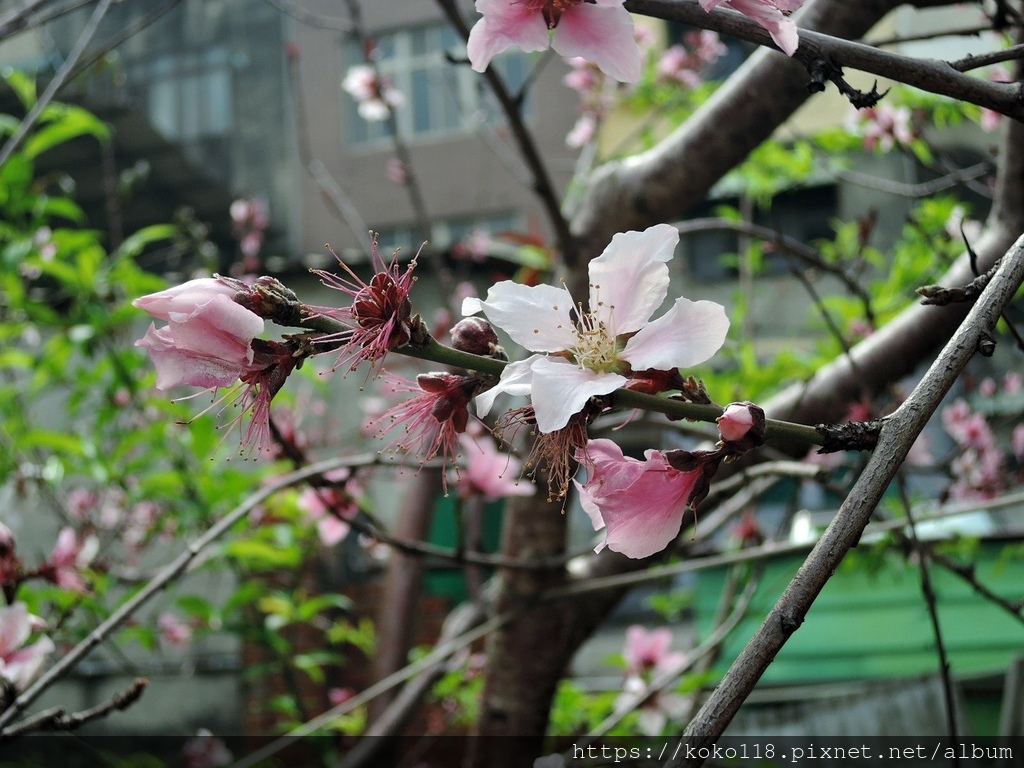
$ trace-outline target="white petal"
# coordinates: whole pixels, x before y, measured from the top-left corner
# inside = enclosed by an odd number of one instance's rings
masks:
[[[636,370],[652,369],[665,370],[696,365],[710,358],[724,343],[730,323],[722,306],[712,301],[699,301],[695,302],[680,297],[666,314],[645,326],[628,341],[621,355]]]
[[[461,311],[463,316],[470,316],[484,311],[483,303],[477,296],[468,296],[463,299]]]
[[[488,291],[486,300],[478,304],[492,323],[503,330],[517,343],[529,350],[537,352],[552,352],[570,349],[574,344],[576,337],[575,330],[570,318],[572,299],[565,289],[547,285],[527,286],[508,281],[502,281],[492,286]],[[476,307],[476,303],[464,301],[463,309]]]
[[[533,378],[531,397],[539,430],[543,433],[553,432],[565,426],[573,415],[582,410],[590,397],[611,393],[626,383],[627,379],[619,374],[609,373],[599,373],[589,370],[583,370],[563,358],[542,357],[532,364]]]
[[[633,231],[616,234],[604,252],[589,264],[590,298],[590,312],[604,322],[612,336],[638,331],[665,300],[669,286],[669,271],[666,263],[672,258],[679,236],[675,228],[666,224],[658,224],[642,232]]]
[[[476,397],[478,415],[482,417],[489,413],[497,396],[504,393],[516,396],[526,396],[530,394],[533,376],[531,364],[542,357],[535,355],[525,360],[508,364],[503,370],[498,383],[492,388],[482,393]]]

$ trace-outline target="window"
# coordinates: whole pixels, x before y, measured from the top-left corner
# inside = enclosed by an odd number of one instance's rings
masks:
[[[489,122],[497,119],[497,111],[482,95],[478,75],[466,65],[452,64],[446,57],[446,51],[458,57],[465,54],[465,45],[448,25],[433,24],[425,26],[383,33],[377,36],[377,67],[404,96],[405,103],[395,111],[400,133],[408,137],[422,137],[470,130],[479,121]],[[391,133],[386,121],[368,122],[358,115],[356,101],[346,92],[343,96],[348,143],[352,145],[368,144],[387,138]],[[529,60],[522,52],[511,51],[493,60],[493,64],[503,74],[510,89],[515,92],[526,82]],[[364,63],[362,47],[356,40],[346,43],[344,60],[345,68]]]
[[[230,57],[227,48],[218,46],[201,51],[194,51],[158,56],[148,64],[147,109],[152,124],[161,135],[170,140],[192,140],[224,135],[232,128],[232,91]]]

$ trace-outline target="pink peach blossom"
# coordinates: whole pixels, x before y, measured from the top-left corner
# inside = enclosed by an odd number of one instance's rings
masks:
[[[474,70],[482,73],[495,56],[513,45],[527,52],[541,51],[551,47],[564,58],[581,57],[594,62],[607,74],[622,82],[634,82],[639,79],[641,71],[641,53],[634,36],[632,18],[623,6],[623,0],[476,0],[476,10],[483,16],[472,28],[467,45],[467,54]]]
[[[94,559],[99,547],[99,539],[93,535],[80,538],[71,527],[65,527],[59,532],[57,541],[51,554],[40,570],[50,580],[62,588],[85,593],[89,589],[81,573]]]
[[[588,441],[585,454],[581,452],[577,457],[587,468],[589,476],[585,486],[574,480],[580,492],[581,504],[590,517],[595,530],[605,529],[605,538],[594,550],[599,551],[606,547],[632,558],[647,557],[667,547],[679,534],[684,514],[703,477],[701,469],[684,472],[673,468],[660,451],[646,450],[644,461],[624,456],[620,447],[609,439]]]
[[[161,637],[171,645],[177,648],[184,648],[188,646],[192,639],[193,632],[191,626],[177,618],[173,613],[165,612],[158,617],[157,624],[160,631]]]
[[[0,677],[12,684],[16,690],[23,690],[34,680],[41,670],[47,656],[55,650],[54,642],[44,635],[31,645],[25,646],[37,619],[28,613],[26,603],[16,602],[8,606],[0,607]]]
[[[327,547],[333,547],[346,538],[350,530],[350,524],[345,520],[350,519],[358,513],[359,509],[356,498],[362,491],[351,479],[351,471],[347,467],[325,473],[325,478],[338,486],[307,488],[299,497],[297,503],[310,519],[316,522],[318,536],[322,544]]]
[[[201,278],[133,301],[133,305],[169,324],[158,330],[153,323],[143,338],[135,345],[147,348],[157,370],[157,388],[163,390],[183,385],[207,388],[230,385],[253,368],[253,352],[250,342],[264,330],[264,319],[232,300],[239,290],[226,281],[214,278]]]
[[[458,483],[458,495],[463,498],[474,497],[481,497],[489,501],[510,496],[524,496],[533,495],[536,489],[532,483],[520,480],[521,463],[517,458],[499,451],[493,439],[486,435],[472,436],[465,433],[459,437],[466,461],[466,466],[460,475]]]

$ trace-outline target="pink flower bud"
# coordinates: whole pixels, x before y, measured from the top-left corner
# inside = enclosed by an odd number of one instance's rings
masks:
[[[726,407],[723,413],[717,420],[723,443],[742,451],[751,449],[763,443],[765,430],[765,417],[762,409],[750,402],[736,402]]]

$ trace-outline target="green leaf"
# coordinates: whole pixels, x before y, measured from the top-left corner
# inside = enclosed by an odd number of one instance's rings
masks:
[[[15,70],[9,67],[5,67],[0,74],[12,89],[25,109],[28,110],[34,106],[37,100],[36,84],[34,78],[23,72]]]
[[[283,548],[278,545],[250,539],[228,543],[225,547],[225,553],[251,568],[262,570],[272,570],[278,568],[290,568],[297,567],[301,561],[301,550],[297,547],[291,547]]]
[[[51,122],[37,130],[24,144],[24,153],[33,159],[46,151],[82,135],[91,135],[102,141],[107,141],[111,135],[105,123],[84,109],[62,105],[61,114]]]
[[[120,247],[113,255],[113,259],[135,258],[150,244],[175,237],[179,230],[175,225],[167,224],[159,224],[145,227],[126,238]]]

